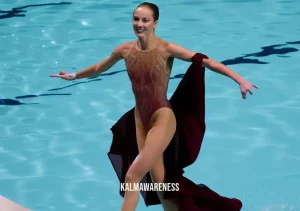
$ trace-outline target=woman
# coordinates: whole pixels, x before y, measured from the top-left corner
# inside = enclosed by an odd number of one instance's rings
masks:
[[[151,3],[144,2],[134,10],[132,22],[134,31],[138,39],[131,42],[127,42],[116,47],[109,57],[80,72],[70,74],[64,71],[50,76],[57,77],[67,80],[72,80],[97,76],[109,69],[121,59],[125,60],[128,74],[131,81],[136,103],[136,107],[124,115],[112,128],[114,139],[109,155],[120,180],[126,183],[136,183],[148,181],[160,183],[168,181],[178,182],[181,190],[177,193],[166,193],[158,192],[155,197],[152,192],[142,193],[147,206],[161,203],[165,210],[240,210],[242,205],[239,200],[222,197],[203,185],[199,186],[193,183],[182,176],[183,168],[193,163],[198,154],[205,129],[204,118],[204,84],[203,79],[205,67],[229,77],[239,84],[244,100],[248,91],[252,94],[252,87],[258,88],[222,64],[214,61],[203,54],[197,53],[161,39],[154,34],[159,18],[159,10],[157,6]],[[170,101],[166,97],[167,88],[174,58],[193,63]],[[139,197],[139,192],[132,191],[125,193],[122,211],[132,211],[136,209]],[[191,97],[184,102],[179,102],[182,95],[190,95],[192,91],[199,100],[194,102]],[[188,138],[184,126],[195,124],[193,131],[194,135]],[[186,142],[199,142],[192,156],[192,147]],[[187,83],[189,81],[195,80],[197,76],[199,81]],[[199,108],[186,107],[199,105]],[[188,115],[187,110],[195,112]],[[116,159],[121,157],[121,163]],[[197,128],[201,128],[196,135]],[[196,118],[200,119],[197,124]],[[133,138],[132,133],[135,133]]]

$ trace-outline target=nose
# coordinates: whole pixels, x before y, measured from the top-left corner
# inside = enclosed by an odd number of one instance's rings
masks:
[[[142,21],[138,21],[137,24],[138,27],[142,27],[143,25]]]

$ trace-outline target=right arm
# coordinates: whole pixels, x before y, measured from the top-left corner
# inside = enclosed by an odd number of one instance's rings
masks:
[[[110,69],[113,66],[119,61],[122,59],[123,45],[121,45],[114,49],[114,50],[109,57],[105,59],[100,62],[93,65],[87,68],[86,69],[76,73],[76,75],[75,79],[78,79],[90,77],[95,77]]]
[[[123,58],[123,54],[125,46],[125,44],[121,44],[113,50],[113,51],[109,57],[83,70],[76,73],[70,74],[63,71],[60,72],[60,74],[54,74],[50,76],[52,77],[58,77],[62,78],[66,80],[72,80],[90,77],[95,77],[108,70]]]

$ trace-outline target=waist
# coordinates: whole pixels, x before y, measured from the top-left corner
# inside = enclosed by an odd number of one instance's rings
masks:
[[[138,110],[139,111],[143,112],[146,116],[146,114],[152,115],[156,110],[160,108],[165,107],[172,109],[172,107],[167,97],[155,98],[142,98],[136,97],[135,100],[136,104],[135,106]]]
[[[145,108],[151,109],[151,107],[162,107],[167,106],[165,107],[170,107],[170,104],[165,92],[161,92],[149,91],[144,90],[142,91],[138,91],[134,92],[135,99],[136,103],[136,106],[142,108],[144,107]]]

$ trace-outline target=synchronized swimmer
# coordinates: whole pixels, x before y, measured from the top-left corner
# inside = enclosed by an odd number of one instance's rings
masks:
[[[219,195],[204,185],[197,185],[182,176],[184,167],[193,163],[199,152],[205,129],[204,116],[205,111],[204,100],[204,69],[207,68],[230,78],[238,84],[244,100],[248,91],[252,95],[252,88],[259,88],[224,65],[213,60],[204,54],[189,50],[177,44],[166,41],[158,37],[155,33],[159,17],[159,9],[155,4],[144,2],[134,10],[132,20],[134,32],[138,40],[126,42],[116,47],[109,57],[77,73],[69,73],[65,71],[50,76],[57,77],[67,80],[72,80],[97,76],[113,67],[121,59],[125,60],[126,65],[135,98],[135,108],[124,115],[112,129],[114,137],[109,156],[122,184],[124,183],[124,200],[121,211],[134,211],[138,205],[140,187],[135,191],[131,191],[130,184],[138,184],[145,180],[155,183],[170,183],[179,184],[171,187],[162,185],[162,189],[152,185],[143,195],[146,205],[162,204],[164,211],[173,211],[177,210],[192,211],[200,207],[210,211],[222,210],[227,211],[239,211],[242,206],[241,200],[227,198]],[[166,95],[174,58],[192,63],[185,76],[170,101]],[[165,191],[168,187],[179,191],[169,193]]]

